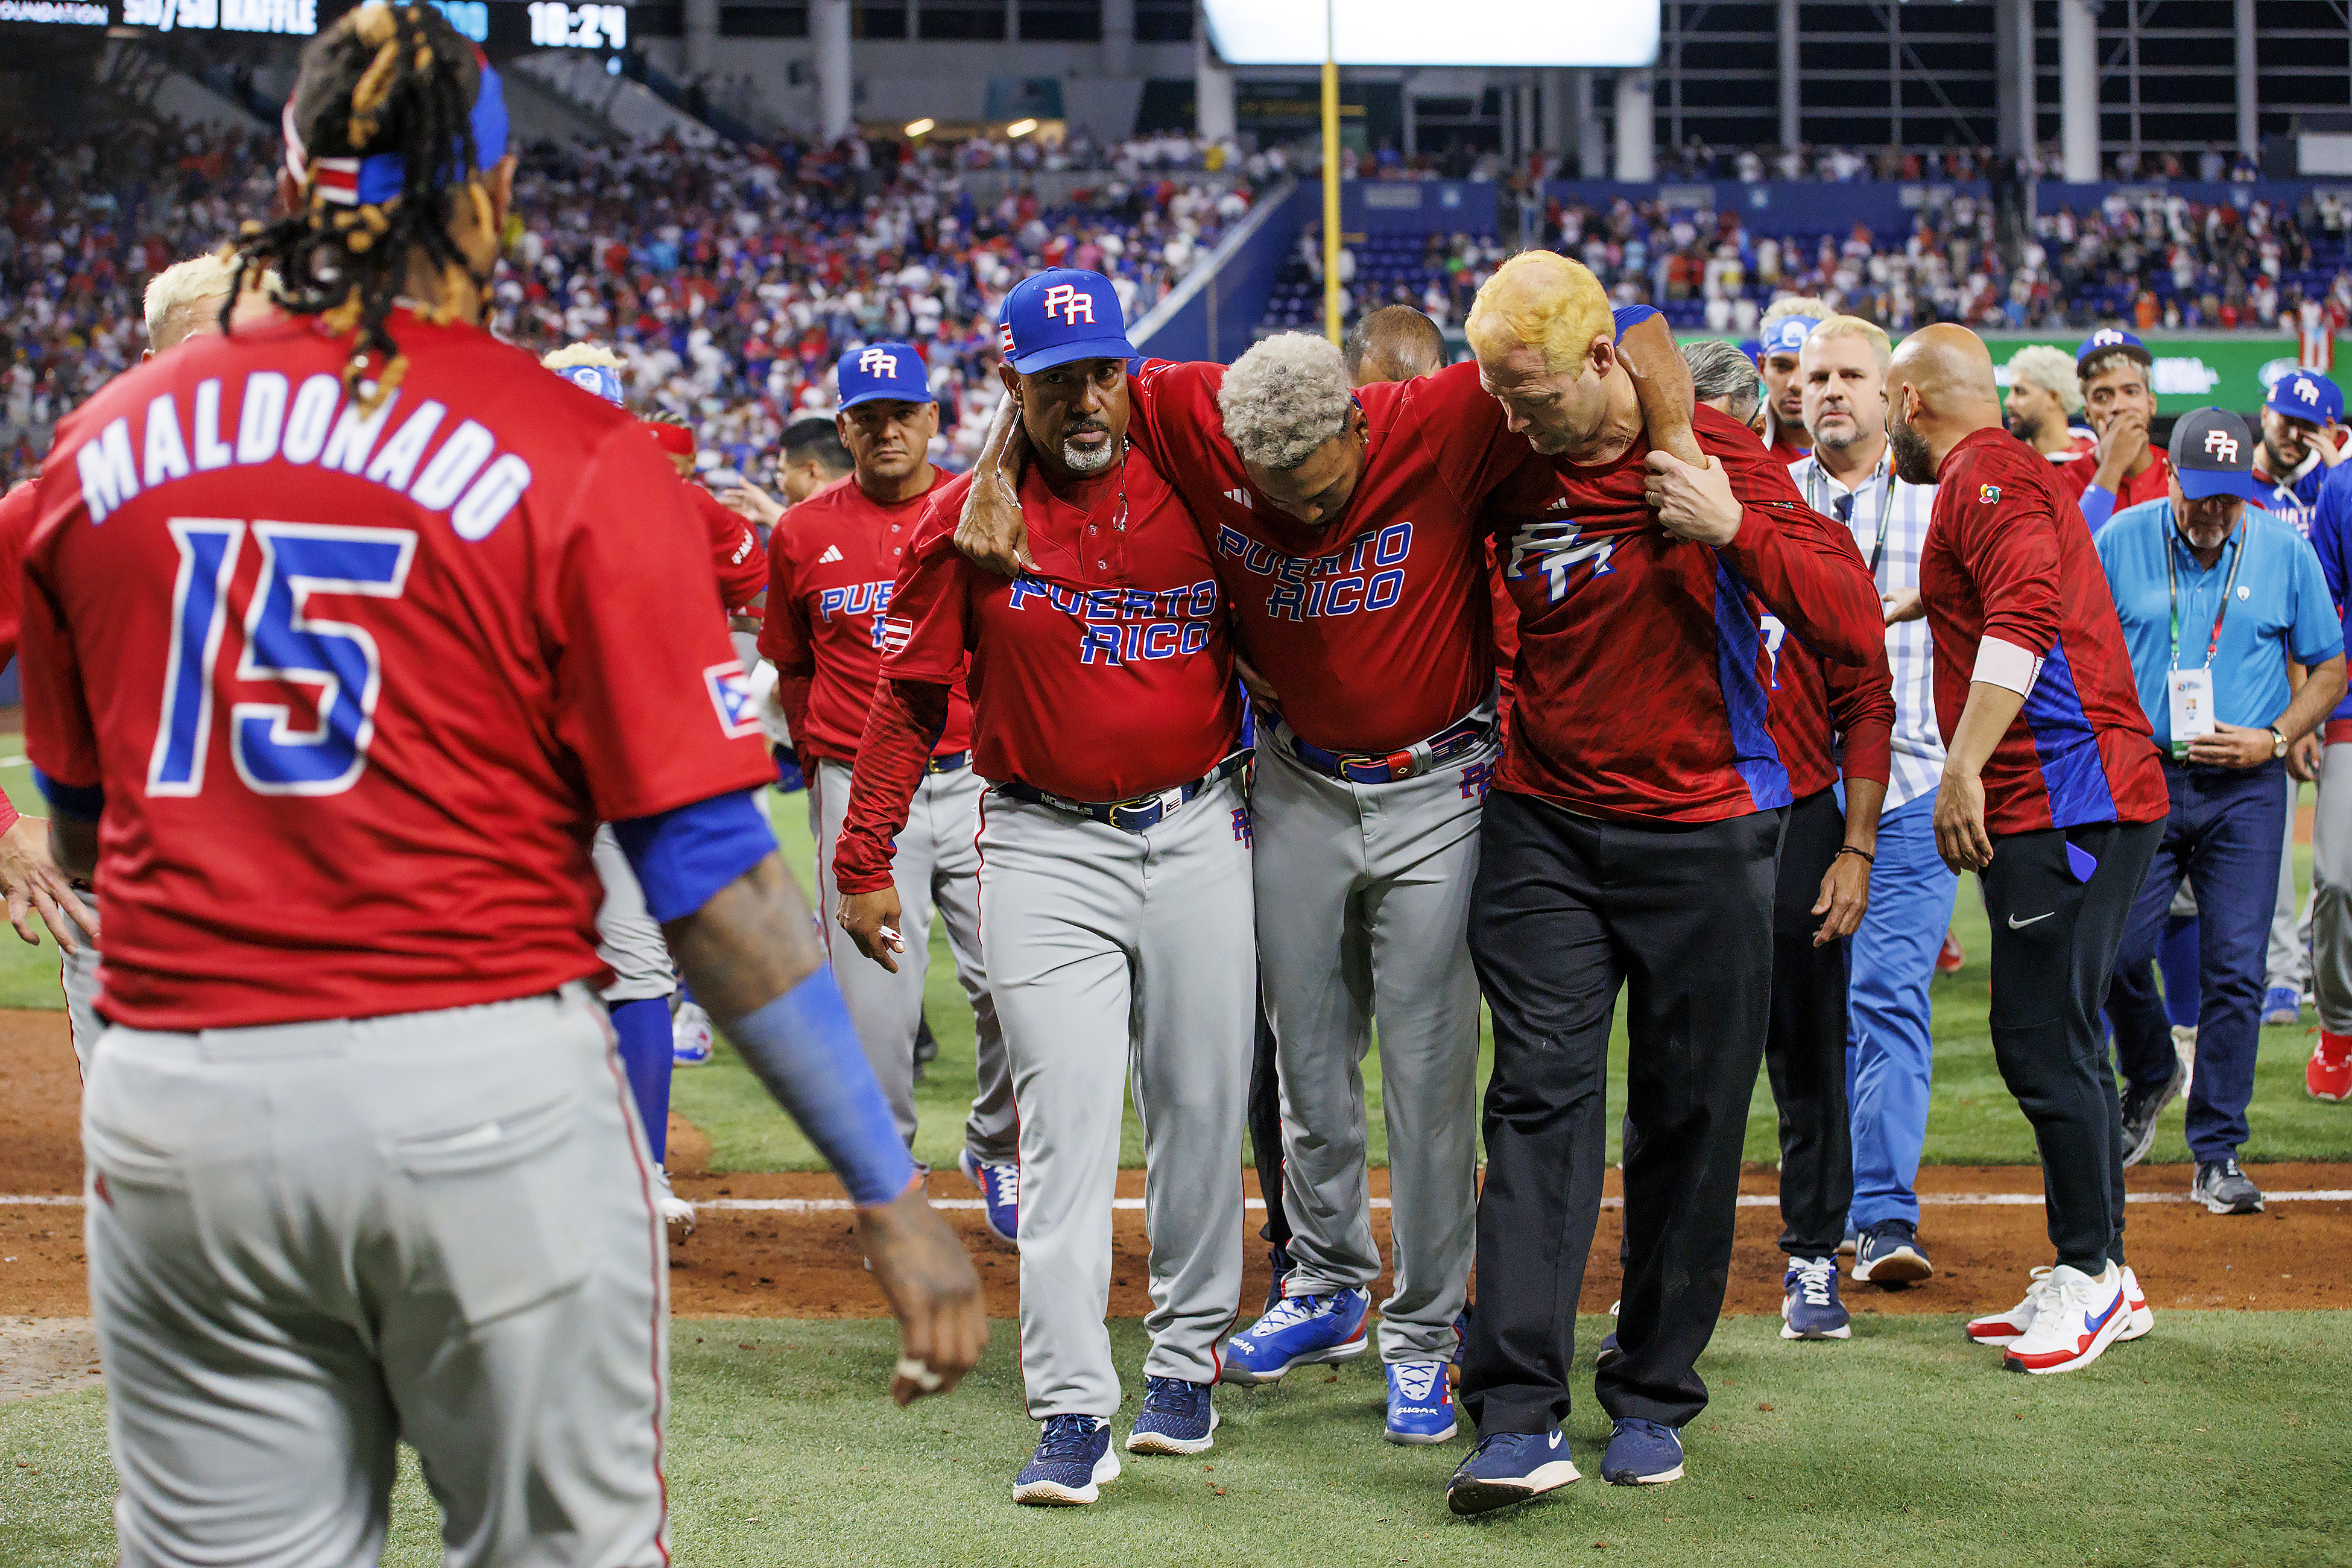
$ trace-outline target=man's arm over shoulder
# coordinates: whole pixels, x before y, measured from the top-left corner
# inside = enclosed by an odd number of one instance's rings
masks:
[[[1717,551],[1759,595],[1826,664],[1864,665],[1885,658],[1883,614],[1878,590],[1848,530],[1806,507],[1784,468],[1751,439],[1744,445],[1702,427],[1702,445],[1726,468],[1743,515],[1736,537]]]

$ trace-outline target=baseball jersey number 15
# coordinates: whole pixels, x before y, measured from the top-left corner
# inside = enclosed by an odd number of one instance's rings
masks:
[[[377,645],[367,630],[344,623],[305,616],[306,602],[314,592],[394,599],[403,594],[417,542],[411,530],[179,517],[167,525],[180,553],[161,720],[146,781],[150,795],[194,796],[202,792],[213,723],[214,677],[242,549],[249,533],[261,564],[243,616],[244,642],[235,673],[239,681],[298,683],[317,688],[314,728],[297,731],[287,703],[240,701],[231,710],[230,751],[238,775],[256,794],[329,796],[351,789],[364,770],[383,673]]]

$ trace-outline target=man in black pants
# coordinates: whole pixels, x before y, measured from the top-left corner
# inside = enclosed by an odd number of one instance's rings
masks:
[[[1578,1295],[1599,1209],[1605,1148],[1607,1042],[1617,992],[1630,991],[1626,1224],[1632,1241],[1619,1358],[1599,1374],[1598,1394],[1614,1420],[1602,1475],[1622,1482],[1671,1481],[1683,1472],[1678,1431],[1706,1403],[1693,1363],[1711,1336],[1727,1279],[1746,1112],[1767,1034],[1776,859],[1792,792],[1766,717],[1771,668],[1750,593],[1822,658],[1857,666],[1884,656],[1878,596],[1850,536],[1804,507],[1788,478],[1741,426],[1709,407],[1694,410],[1703,469],[1647,448],[1635,388],[1617,355],[1608,299],[1589,270],[1555,254],[1533,250],[1507,261],[1483,288],[1467,326],[1484,383],[1548,461],[1521,470],[1490,510],[1505,584],[1521,615],[1515,716],[1487,801],[1469,941],[1495,1023],[1496,1062],[1484,1112],[1488,1166],[1478,1215],[1479,1310],[1472,1319],[1461,1399],[1482,1437],[1447,1487],[1453,1510],[1472,1514],[1520,1501],[1578,1478],[1561,1432]]]
[[[1953,869],[1980,872],[1992,933],[1990,1026],[1999,1069],[2036,1131],[2055,1265],[2035,1276],[2019,1307],[1969,1322],[1971,1339],[2005,1347],[2010,1369],[2041,1374],[2086,1366],[2117,1339],[2147,1333],[2153,1321],[2121,1249],[2125,1206],[2119,1107],[2098,1016],[2129,911],[2158,846],[2169,803],[2109,586],[2078,510],[2050,478],[2050,464],[2003,429],[1989,352],[1966,328],[1936,324],[1907,338],[1888,369],[1889,437],[1903,479],[1939,485],[1922,555],[1919,597],[1934,642],[1936,703],[1948,756],[1933,816],[1939,854]]]

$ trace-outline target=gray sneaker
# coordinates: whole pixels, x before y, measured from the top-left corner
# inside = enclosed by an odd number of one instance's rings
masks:
[[[2123,1164],[2127,1168],[2139,1163],[2149,1152],[2156,1137],[2158,1119],[2168,1104],[2183,1091],[2188,1075],[2187,1065],[2177,1062],[2168,1081],[2158,1089],[2145,1089],[2128,1085],[2121,1098],[2121,1141],[2123,1147]]]
[[[2264,1196],[2257,1185],[2243,1173],[2234,1157],[2200,1163],[2192,1190],[2192,1200],[2201,1202],[2210,1212],[2218,1215],[2259,1213],[2263,1210]]]

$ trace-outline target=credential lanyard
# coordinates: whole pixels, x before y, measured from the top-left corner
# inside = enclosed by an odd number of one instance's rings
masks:
[[[2237,542],[2237,552],[2221,590],[2221,599],[2205,654],[2205,668],[2210,668],[2216,652],[2223,622],[2246,549],[2242,521],[2231,536]],[[2180,648],[2176,552],[2180,538],[2177,525],[2171,530],[2173,537],[2167,542],[2168,583],[2170,601],[2169,618],[2171,647],[2171,668],[2178,672]]]
[[[1889,468],[1891,452],[1882,454],[1881,461],[1865,484],[1885,478],[1880,492],[1875,542],[1868,562],[1868,569],[1874,580],[1882,560],[1889,529],[1895,479]],[[1809,506],[1817,512],[1827,512],[1818,500],[1823,470],[1817,454],[1808,477],[1806,499]]]

